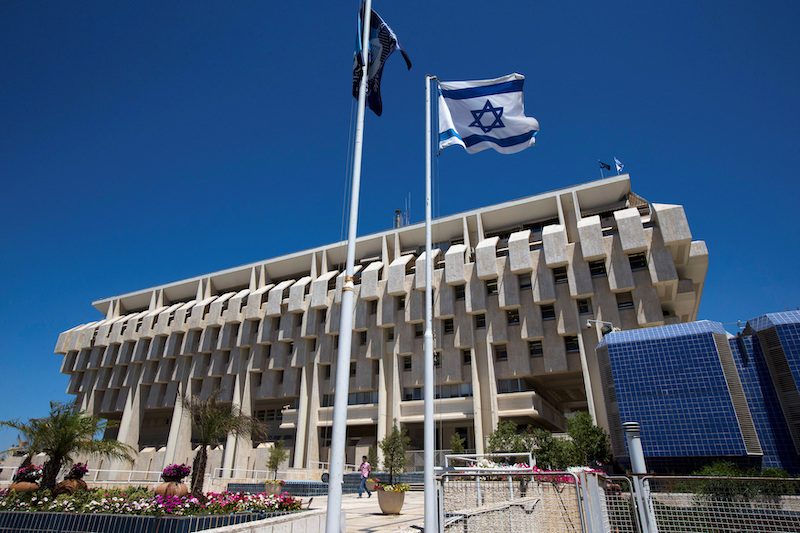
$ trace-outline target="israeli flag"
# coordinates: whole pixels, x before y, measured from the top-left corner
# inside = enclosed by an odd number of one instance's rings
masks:
[[[460,145],[471,154],[490,148],[504,154],[516,153],[535,144],[535,136],[539,130],[539,122],[535,119],[524,115],[523,91],[524,75],[515,73],[497,79],[449,82],[439,82],[439,150],[455,145]]]

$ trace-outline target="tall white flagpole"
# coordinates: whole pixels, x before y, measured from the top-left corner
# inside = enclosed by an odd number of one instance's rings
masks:
[[[432,251],[431,208],[431,171],[432,145],[433,141],[431,123],[431,84],[436,78],[427,74],[425,79],[426,87],[426,103],[425,120],[426,128],[425,169],[426,173],[425,194],[425,233],[426,239],[425,258],[425,318],[424,341],[424,532],[429,533],[438,532],[437,521],[438,512],[434,472],[435,432],[434,419],[434,374],[432,317],[433,313],[432,296],[432,274],[433,270]]]
[[[366,96],[371,12],[371,0],[364,0],[362,50],[362,73],[359,89],[357,118],[353,165],[348,240],[345,276],[342,292],[338,352],[337,356],[332,438],[330,456],[329,482],[326,524],[326,533],[341,533],[341,513],[347,415],[347,406],[348,402],[354,296],[354,270],[362,154]]]

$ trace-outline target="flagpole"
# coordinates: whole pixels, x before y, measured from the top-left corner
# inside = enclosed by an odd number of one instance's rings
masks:
[[[354,270],[363,141],[367,79],[369,39],[371,16],[371,0],[364,0],[362,43],[362,72],[358,95],[357,118],[354,151],[346,265],[344,283],[342,290],[338,351],[337,356],[332,440],[331,444],[326,526],[326,533],[341,533],[341,514],[348,397],[349,389],[354,297]]]
[[[432,274],[433,270],[431,216],[431,165],[433,140],[431,122],[431,83],[435,80],[435,76],[427,75],[425,79],[426,87],[426,99],[425,122],[426,129],[425,166],[426,177],[425,188],[425,235],[426,239],[425,258],[425,318],[424,341],[424,531],[431,533],[438,532],[436,494],[434,471],[435,428],[434,423],[434,372],[432,318],[433,313],[432,296]]]

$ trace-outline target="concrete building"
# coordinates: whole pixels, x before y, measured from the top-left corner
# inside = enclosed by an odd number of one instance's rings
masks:
[[[734,336],[727,333],[720,322],[704,321],[609,333],[598,346],[597,353],[607,386],[605,390],[613,452],[616,458],[625,464],[628,456],[621,423],[632,421],[640,422],[643,447],[649,468],[664,472],[690,472],[709,462],[727,460],[748,468],[781,468],[794,473],[800,472],[800,448],[794,434],[797,430],[798,388],[794,369],[800,360],[800,311],[768,314],[748,322],[744,332]]]
[[[482,451],[487,436],[502,418],[562,431],[569,412],[589,409],[602,426],[609,427],[603,382],[594,349],[601,337],[598,327],[587,327],[587,319],[605,320],[625,330],[695,320],[709,260],[704,241],[694,241],[682,206],[649,203],[631,191],[629,176],[622,175],[438,219],[434,223],[434,279],[437,447],[446,448],[454,431],[465,436],[467,447]],[[122,422],[117,433],[107,435],[141,449],[137,469],[160,469],[164,464],[192,457],[192,429],[178,395],[208,396],[219,389],[222,399],[263,420],[270,426],[266,441],[286,440],[294,467],[314,467],[328,458],[345,242],[334,244],[97,301],[93,305],[104,317],[61,333],[55,351],[63,356],[62,371],[70,376],[68,390],[85,410]],[[422,442],[422,331],[424,315],[424,225],[416,224],[358,238],[358,263],[346,459],[350,463],[385,436],[395,420],[407,429],[416,447]],[[211,467],[263,469],[267,444],[244,437],[230,438],[211,453]]]

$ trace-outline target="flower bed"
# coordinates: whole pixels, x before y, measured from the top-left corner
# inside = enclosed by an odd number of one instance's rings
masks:
[[[300,510],[301,501],[285,493],[280,495],[258,494],[244,494],[227,492],[207,494],[205,503],[192,496],[154,496],[149,490],[141,488],[132,489],[95,489],[53,498],[48,491],[41,490],[31,493],[21,493],[5,490],[0,492],[0,511],[33,512],[63,512],[83,514],[94,514],[105,513],[129,515],[170,516],[213,515],[249,512],[256,513],[291,512]]]

